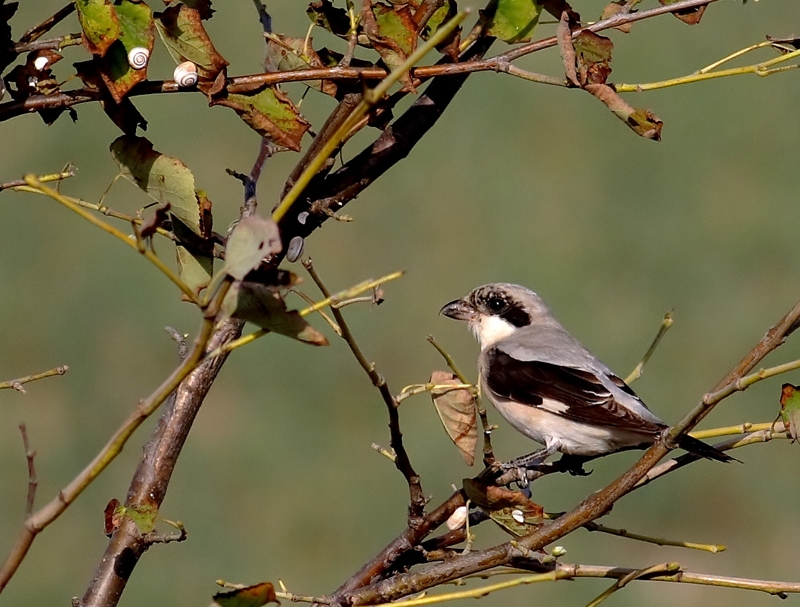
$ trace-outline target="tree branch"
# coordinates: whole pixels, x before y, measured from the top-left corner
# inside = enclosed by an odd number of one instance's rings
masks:
[[[515,558],[540,549],[606,513],[616,501],[635,488],[639,482],[671,450],[666,441],[657,441],[632,468],[604,489],[588,497],[574,509],[550,524],[542,526],[517,542],[509,542],[481,551],[471,552],[448,561],[427,566],[419,571],[404,573],[349,593],[342,598],[341,604],[360,605],[386,602],[425,590],[439,584],[495,567],[509,564]],[[669,438],[674,440],[682,433],[691,429],[723,399],[733,393],[739,380],[772,351],[783,343],[788,335],[796,329],[800,320],[800,301],[765,336],[726,377],[719,382],[716,389],[669,431]]]

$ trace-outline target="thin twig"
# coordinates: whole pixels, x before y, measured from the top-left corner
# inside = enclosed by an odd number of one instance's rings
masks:
[[[588,603],[586,607],[596,607],[616,592],[620,590],[632,581],[655,575],[672,574],[680,570],[680,564],[672,562],[670,563],[664,563],[633,571],[618,579],[616,583]]]
[[[799,68],[800,64],[795,64],[779,67],[772,66],[800,57],[800,50],[796,50],[789,53],[784,54],[770,60],[742,67],[716,71],[699,71],[689,75],[671,79],[648,83],[634,84],[615,84],[614,88],[618,93],[633,92],[640,92],[665,88],[725,77],[748,74],[753,74],[763,77]],[[719,63],[729,60],[729,56],[719,61]],[[748,46],[744,51],[751,50]]]
[[[53,15],[24,33],[18,43],[29,43],[34,41],[50,30],[56,25],[72,13],[75,9],[75,4],[70,2]]]
[[[74,176],[75,174],[74,168],[57,173],[38,176],[37,178],[39,182],[43,183],[63,180]],[[27,185],[27,182],[24,178],[3,183],[0,183],[0,191],[8,189],[16,188]]]
[[[76,205],[83,208],[92,210],[107,216],[140,226],[144,223],[144,219],[122,213],[114,210],[101,203],[94,203],[78,198],[68,196],[64,196],[65,199],[70,201]],[[48,196],[40,190],[26,185],[12,187],[13,191],[32,193],[39,195]],[[156,227],[156,233],[169,239],[178,243],[178,239],[172,232],[161,227]],[[221,257],[220,253],[215,250],[214,257]]]
[[[396,467],[404,476],[408,485],[410,498],[409,517],[409,525],[414,527],[422,517],[427,501],[423,492],[420,478],[414,469],[404,445],[400,427],[398,407],[399,403],[392,394],[390,389],[383,376],[377,371],[375,363],[368,361],[360,348],[341,311],[335,307],[331,307],[331,312],[342,332],[342,336],[356,359],[380,394],[387,408],[389,417],[390,445],[395,455],[394,463]],[[324,296],[329,299],[332,295],[314,268],[311,258],[303,261],[303,265]]]
[[[82,36],[79,34],[69,34],[45,40],[38,40],[33,42],[23,43],[18,43],[14,45],[14,52],[18,54],[35,51],[46,50],[59,50],[71,46],[76,46],[82,44]]]
[[[174,284],[180,289],[187,299],[203,310],[204,305],[197,293],[188,285],[151,250],[145,247],[138,246],[137,242],[129,238],[121,231],[88,212],[60,193],[44,185],[33,175],[28,175],[24,178],[28,186],[55,200],[75,213],[140,253]]]
[[[644,367],[647,363],[658,346],[663,337],[674,322],[671,311],[665,314],[658,332],[650,346],[641,360],[629,375],[625,379],[625,383],[630,384],[640,378],[643,372]]]
[[[644,535],[630,532],[625,529],[621,529],[609,527],[593,522],[589,522],[582,527],[591,532],[598,532],[661,546],[671,546],[710,552],[715,554],[726,550],[725,545],[713,544],[705,544],[675,540]]]
[[[28,485],[25,514],[26,518],[30,516],[33,510],[36,492],[38,483],[34,460],[36,453],[31,447],[29,440],[25,423],[20,423],[19,428],[22,438],[27,463],[28,477]]]
[[[26,393],[23,384],[45,378],[59,375],[63,375],[69,370],[69,366],[63,365],[58,367],[39,373],[11,380],[0,382],[0,389],[13,389],[22,393]]]
[[[188,356],[152,394],[138,403],[134,410],[112,436],[107,443],[86,467],[61,490],[56,497],[26,518],[8,557],[0,567],[0,593],[3,590],[20,565],[37,535],[60,516],[77,498],[106,468],[119,454],[136,429],[150,416],[200,363],[207,343],[213,331],[216,311],[228,289],[230,283],[226,283],[221,289],[213,306],[213,315],[209,310],[198,335]]]

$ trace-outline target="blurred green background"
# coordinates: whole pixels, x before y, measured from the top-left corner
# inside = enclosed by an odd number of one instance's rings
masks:
[[[443,363],[424,338],[432,332],[471,372],[478,348],[463,326],[436,315],[441,305],[484,282],[513,281],[532,287],[544,297],[567,328],[623,376],[639,361],[665,312],[673,308],[676,322],[635,388],[661,417],[674,422],[723,376],[799,298],[797,243],[800,71],[766,78],[736,77],[625,97],[664,119],[663,143],[640,140],[589,95],[490,73],[474,75],[438,124],[413,153],[346,208],[354,223],[330,222],[307,242],[306,250],[333,290],[399,268],[408,275],[387,287],[383,306],[345,309],[362,346],[395,390],[424,380]],[[404,480],[369,444],[388,444],[385,407],[344,345],[316,318],[333,343],[317,350],[273,335],[231,356],[196,421],[161,513],[185,523],[189,541],[154,548],[140,561],[121,605],[206,605],[218,578],[244,583],[282,579],[292,592],[327,594],[403,529],[407,505]],[[68,363],[69,374],[28,385],[28,395],[0,391],[0,551],[4,559],[22,521],[26,489],[25,461],[17,424],[24,419],[37,452],[38,506],[49,500],[84,466],[128,414],[176,365],[175,347],[162,328],[168,324],[190,334],[200,325],[196,314],[146,262],[49,199],[6,191],[0,195],[0,345],[0,375],[4,380]],[[567,562],[641,567],[673,560],[692,570],[746,577],[797,581],[800,478],[795,476],[798,447],[779,441],[738,451],[745,465],[701,462],[619,502],[603,523],[647,534],[729,546],[717,555],[649,545],[578,531],[564,540]],[[613,82],[644,82],[685,75],[768,34],[782,36],[800,30],[796,1],[715,3],[697,28],[667,16],[638,24],[628,36],[616,31]],[[111,497],[122,499],[152,423],[147,424],[102,477],[39,538],[0,603],[18,606],[62,604],[82,594],[106,545],[101,511]],[[228,110],[208,107],[199,93],[136,98],[156,149],[184,160],[214,203],[216,228],[223,232],[241,206],[241,186],[224,169],[250,170],[259,138]],[[64,117],[48,128],[33,114],[0,125],[0,181],[57,170],[71,160],[80,173],[62,187],[69,194],[96,201],[117,172],[107,147],[119,133],[96,105],[79,105],[77,124]],[[426,493],[437,503],[464,477],[473,475],[450,445],[426,396],[402,404],[402,428]],[[208,30],[234,75],[257,72],[264,47],[252,2],[218,2]],[[638,582],[613,598],[614,605],[773,605],[774,597],[741,591]],[[624,471],[637,454],[622,454],[597,463],[589,478],[550,478],[536,483],[534,499],[551,511],[568,508]],[[797,371],[727,400],[703,426],[774,420],[782,381],[800,382]],[[584,604],[610,583],[587,580],[520,588],[484,598],[482,605]],[[259,189],[263,214],[272,207],[297,156],[286,153],[269,160]],[[303,37],[308,25],[303,2],[269,2],[275,31]],[[24,1],[12,24],[17,35],[63,6],[63,0]],[[495,447],[502,459],[528,452],[533,446],[496,416]],[[120,181],[106,200],[112,208],[131,213],[147,201],[133,185]],[[335,103],[312,90],[301,109],[317,128]],[[562,74],[555,48],[519,62],[525,69]],[[487,524],[476,529],[478,547],[504,541],[502,533]],[[171,64],[159,46],[150,78],[170,78]],[[800,357],[800,338],[794,337],[768,363]],[[605,2],[585,0],[574,5],[587,19],[599,15]],[[86,54],[78,47],[65,50],[61,77]],[[317,32],[316,43],[343,46]],[[55,33],[77,30],[73,17]],[[157,250],[171,260],[169,243],[161,241]],[[304,87],[286,87],[296,100]]]

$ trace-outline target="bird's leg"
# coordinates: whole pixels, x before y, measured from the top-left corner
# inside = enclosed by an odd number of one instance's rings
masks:
[[[555,452],[555,449],[551,447],[547,447],[514,459],[500,465],[502,470],[508,470],[520,468],[524,469],[543,464],[544,460]]]

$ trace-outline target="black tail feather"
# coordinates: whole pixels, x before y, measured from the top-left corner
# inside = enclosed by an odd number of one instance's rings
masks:
[[[687,435],[682,435],[678,441],[678,446],[683,449],[691,453],[701,457],[726,463],[733,461],[741,461],[704,442]]]

